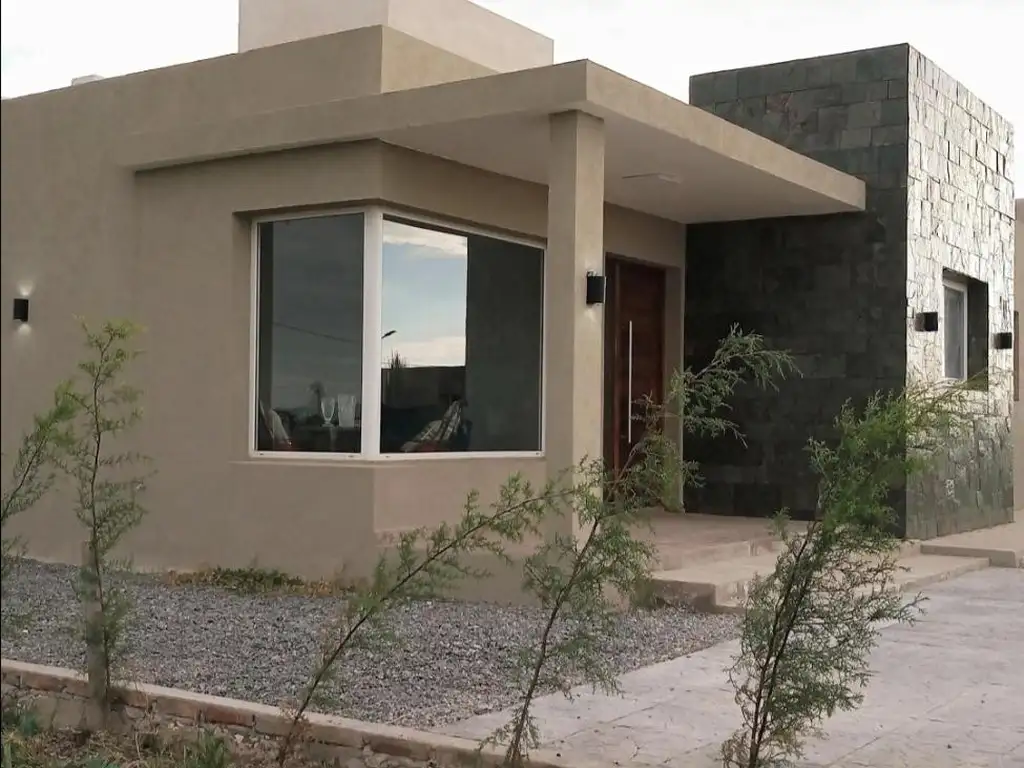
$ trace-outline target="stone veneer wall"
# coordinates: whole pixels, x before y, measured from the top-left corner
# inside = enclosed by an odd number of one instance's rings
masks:
[[[908,110],[908,46],[892,47],[695,76],[689,81],[691,103],[822,162],[864,179],[868,185],[867,213],[698,225],[688,228],[685,321],[687,365],[700,365],[733,323],[765,335],[771,345],[793,352],[804,377],[784,382],[777,394],[746,391],[737,399],[733,413],[747,437],[747,446],[721,439],[707,445],[687,438],[687,456],[700,462],[707,482],[685,500],[690,511],[762,515],[786,505],[795,516],[806,518],[814,512],[818,488],[805,448],[808,437],[828,437],[833,419],[847,399],[862,400],[877,390],[902,389],[906,368],[906,281]]]
[[[686,500],[693,511],[762,515],[784,505],[803,518],[814,512],[816,482],[803,449],[808,436],[827,437],[832,419],[847,398],[860,403],[874,392],[899,390],[909,381],[935,381],[942,377],[942,335],[914,331],[915,312],[942,310],[942,269],[951,269],[988,284],[989,326],[982,335],[990,367],[988,391],[971,394],[972,427],[928,475],[920,477],[894,499],[903,535],[923,539],[1012,520],[1012,452],[1010,432],[1012,353],[990,349],[991,333],[1013,328],[1013,188],[1007,172],[1012,158],[1012,127],[966,89],[906,44],[824,57],[700,75],[690,78],[690,100],[693,104],[867,182],[867,211],[863,214],[699,225],[688,228],[686,319],[687,364],[701,364],[732,322],[765,335],[773,346],[792,350],[804,375],[774,393],[742,392],[735,413],[749,444],[687,442],[689,457],[702,463],[708,483]]]
[[[981,281],[988,286],[988,327],[980,330],[981,342],[988,345],[988,391],[971,392],[971,424],[962,440],[954,442],[934,470],[910,483],[907,502],[907,532],[924,539],[1011,521],[1013,517],[1013,451],[1011,435],[1011,414],[1013,395],[1013,352],[992,349],[992,334],[1013,330],[1014,292],[1014,192],[1009,170],[1013,153],[1013,127],[961,84],[911,47],[908,53],[909,87],[909,117],[907,276],[908,313],[943,309],[942,273],[945,268]],[[942,319],[939,334],[908,331],[908,382],[928,382],[943,378]]]

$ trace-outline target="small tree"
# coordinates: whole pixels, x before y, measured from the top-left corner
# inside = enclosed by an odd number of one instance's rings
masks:
[[[294,706],[290,708],[290,725],[277,753],[278,765],[284,765],[303,733],[307,712],[316,705],[330,702],[339,665],[350,651],[370,646],[387,632],[384,620],[388,611],[413,599],[432,597],[443,593],[464,577],[485,578],[488,572],[465,565],[466,555],[488,553],[501,563],[512,564],[506,549],[508,543],[522,541],[527,534],[537,532],[544,511],[559,492],[554,481],[539,489],[519,475],[515,475],[502,487],[498,500],[488,508],[481,508],[477,492],[470,494],[460,521],[454,526],[444,523],[432,530],[421,529],[402,533],[394,550],[380,556],[370,583],[353,587],[341,613],[327,631],[310,677]]]
[[[51,406],[40,414],[34,415],[31,429],[23,435],[20,447],[11,469],[9,482],[2,492],[2,506],[0,510],[0,585],[0,589],[5,589],[15,564],[23,549],[23,543],[19,537],[9,536],[7,526],[15,517],[35,505],[54,485],[59,467],[72,443],[70,424],[77,412],[76,402],[69,395],[69,384],[63,383],[55,390]],[[19,624],[22,617],[11,615],[6,609],[4,613],[3,635],[7,634],[12,624]]]
[[[515,768],[525,765],[528,750],[539,742],[531,711],[536,695],[548,688],[570,695],[573,684],[581,680],[610,693],[618,690],[614,670],[608,666],[603,647],[615,623],[620,596],[649,580],[654,547],[634,536],[637,528],[645,523],[648,505],[701,482],[698,465],[682,458],[678,440],[665,429],[667,423],[679,424],[683,434],[713,438],[728,434],[743,440],[738,425],[728,418],[729,400],[744,381],[765,389],[795,370],[788,354],[768,348],[763,337],[732,328],[707,365],[697,370],[686,369],[674,375],[664,404],[647,401],[641,410],[645,415],[643,436],[633,447],[619,471],[610,471],[599,461],[587,461],[576,475],[569,492],[547,499],[542,518],[574,516],[580,535],[556,534],[547,538],[526,562],[524,588],[536,597],[546,612],[546,620],[535,643],[522,653],[522,693],[511,722],[487,741],[506,744],[504,765]]]
[[[123,658],[123,641],[130,603],[124,590],[109,578],[118,565],[111,555],[125,534],[139,524],[145,512],[139,498],[145,486],[144,477],[132,473],[131,468],[146,460],[140,454],[126,450],[118,443],[141,416],[139,405],[140,391],[122,381],[127,367],[141,354],[131,344],[139,329],[129,322],[108,321],[95,330],[82,323],[88,357],[78,364],[80,378],[69,391],[79,414],[68,453],[67,470],[76,485],[75,514],[87,532],[79,576],[79,592],[85,608],[85,635],[89,678],[95,703],[105,708],[111,704],[109,697],[114,671]]]
[[[862,703],[862,689],[870,677],[869,657],[881,623],[914,621],[921,598],[905,599],[896,588],[899,547],[889,495],[904,487],[908,476],[923,469],[935,447],[957,424],[962,408],[963,388],[936,389],[910,388],[905,393],[872,397],[862,410],[847,403],[836,420],[837,439],[831,444],[813,440],[809,444],[811,465],[820,478],[817,514],[804,533],[791,533],[782,514],[777,525],[784,545],[773,574],[757,579],[750,589],[741,634],[741,649],[729,673],[744,724],[722,747],[725,764],[742,768],[770,767],[801,756],[806,738],[819,733],[821,724],[838,710],[852,710]]]

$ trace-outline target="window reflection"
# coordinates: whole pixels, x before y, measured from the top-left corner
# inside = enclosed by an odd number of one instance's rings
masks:
[[[259,265],[256,443],[258,450],[349,453],[361,452],[361,416],[363,305],[363,218],[360,213],[262,223],[258,229]]]
[[[387,217],[384,223],[382,315],[381,453],[496,451],[535,451],[540,449],[543,256],[540,249],[487,237],[456,233]]]
[[[966,378],[967,338],[966,307],[967,298],[966,287],[946,282],[944,286],[944,357],[945,377],[962,380]]]

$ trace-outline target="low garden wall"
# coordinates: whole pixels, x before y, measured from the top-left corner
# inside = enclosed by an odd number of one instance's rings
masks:
[[[316,713],[308,713],[303,749],[313,759],[351,768],[500,768],[504,753],[489,749],[481,750],[474,741],[393,726],[370,723]],[[170,730],[186,736],[206,728],[226,737],[228,743],[262,744],[270,751],[289,728],[290,718],[280,708],[140,683],[117,689],[119,721],[128,729]],[[3,659],[0,665],[4,698],[12,696],[34,711],[42,727],[60,730],[84,729],[90,706],[86,676],[72,670]],[[532,752],[528,765],[532,768],[597,768],[596,764],[564,761],[558,753]]]

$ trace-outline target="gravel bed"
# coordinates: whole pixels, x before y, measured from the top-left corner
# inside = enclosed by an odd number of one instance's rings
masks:
[[[277,705],[296,694],[307,677],[325,626],[337,613],[341,599],[287,595],[243,595],[212,587],[172,586],[152,576],[128,576],[136,610],[128,638],[133,678],[143,682]],[[335,712],[357,719],[423,728],[435,727],[511,705],[516,701],[515,673],[517,653],[538,631],[543,617],[538,609],[454,602],[432,601],[412,604],[394,612],[394,640],[370,651],[353,652],[345,661],[337,681],[342,695]],[[73,591],[75,568],[24,560],[5,585],[4,612],[29,612],[32,623],[16,637],[3,641],[4,658],[82,669],[84,656],[76,636],[79,611]],[[735,617],[698,614],[678,607],[625,613],[608,645],[608,662],[620,673],[690,653],[736,636],[737,624]]]

